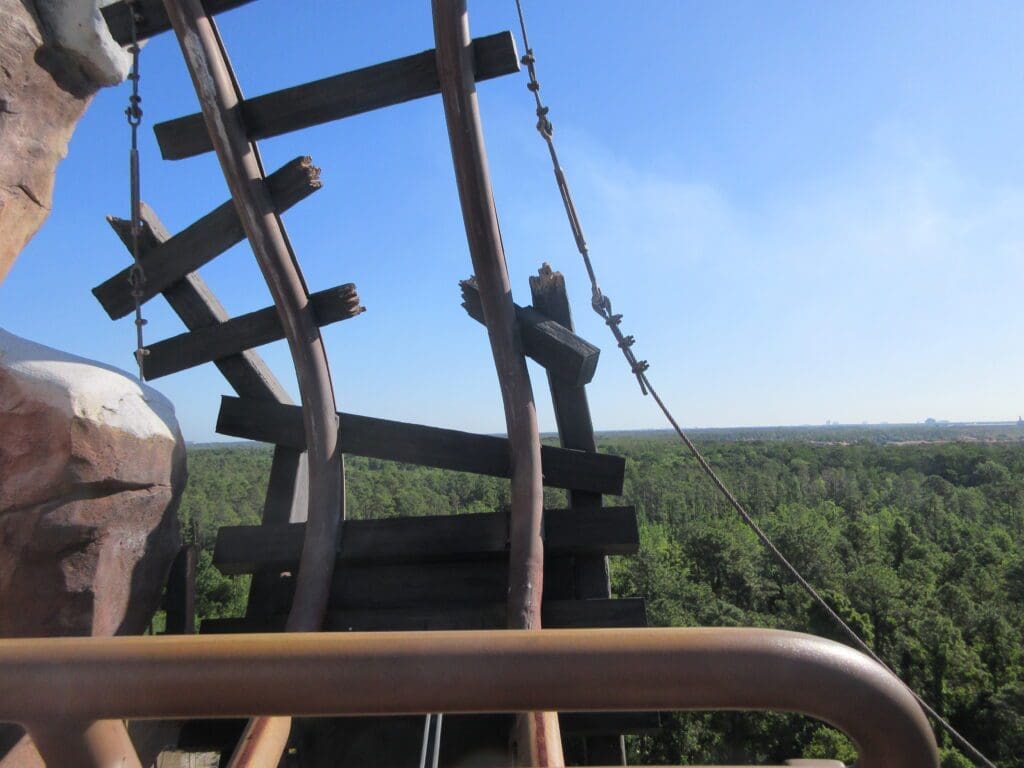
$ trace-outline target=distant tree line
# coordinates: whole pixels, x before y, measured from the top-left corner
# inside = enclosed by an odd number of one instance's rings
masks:
[[[1024,768],[1024,450],[1019,443],[882,444],[876,441],[828,445],[799,440],[704,440],[702,448],[776,543],[837,610],[905,680],[1002,768]],[[600,448],[628,458],[624,496],[607,502],[635,504],[642,522],[640,555],[612,559],[612,579],[616,595],[645,597],[652,626],[756,626],[805,631],[844,641],[829,620],[774,562],[678,445],[663,438],[621,434],[605,437]],[[698,713],[669,715],[662,733],[629,739],[631,763],[778,763],[795,756],[855,759],[854,747],[839,733],[808,718],[779,714]],[[195,450],[190,453],[190,482],[180,514],[202,546],[197,605],[203,617],[243,614],[248,579],[222,577],[213,567],[210,554],[217,527],[258,522],[271,452],[254,446]],[[347,461],[348,509],[353,518],[494,511],[508,504],[507,481],[350,457]],[[945,768],[971,765],[938,730]],[[564,493],[548,490],[547,506],[565,506]]]

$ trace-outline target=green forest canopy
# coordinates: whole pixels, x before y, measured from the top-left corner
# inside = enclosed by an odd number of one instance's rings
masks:
[[[932,427],[909,431],[899,428],[715,432],[699,439],[710,460],[786,555],[896,671],[1002,768],[1024,768],[1024,451],[1017,426],[993,432],[962,430],[952,435],[961,442],[918,442],[937,435]],[[779,568],[708,483],[682,446],[660,434],[624,433],[603,436],[600,449],[627,457],[624,496],[606,502],[635,504],[641,523],[640,555],[612,559],[613,590],[617,595],[645,597],[652,626],[757,626],[805,631],[843,640],[819,609]],[[693,713],[669,715],[662,733],[630,739],[631,761],[651,764],[777,762],[796,756],[854,759],[854,749],[840,734],[810,719],[780,714]],[[247,579],[222,577],[212,566],[211,548],[219,526],[258,523],[271,454],[267,447],[235,445],[190,450],[190,482],[179,513],[186,528],[202,547],[196,600],[201,618],[244,614]],[[355,518],[495,511],[508,504],[508,484],[498,479],[349,457],[347,461],[348,511]],[[971,765],[939,731],[944,768]],[[564,492],[547,490],[546,507],[565,506]]]

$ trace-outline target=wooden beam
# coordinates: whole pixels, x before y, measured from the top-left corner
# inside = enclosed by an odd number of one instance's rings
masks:
[[[436,94],[440,91],[434,50],[428,51],[244,100],[241,109],[250,140],[263,139]],[[154,125],[154,129],[163,157],[170,160],[182,159],[210,151],[212,147],[201,116],[197,113]],[[473,40],[473,53],[476,64],[476,81],[483,81],[518,71],[519,65],[514,39],[509,31]]]
[[[505,438],[341,413],[340,439],[342,451],[355,455],[500,477],[511,477],[508,443]],[[223,397],[216,430],[221,434],[298,448],[305,447],[300,408],[231,397]],[[622,457],[541,446],[543,481],[547,486],[584,490],[615,495],[621,495],[625,463]]]
[[[370,609],[335,611],[328,614],[324,626],[324,631],[401,631],[499,629],[505,625],[505,604],[499,602],[468,609],[458,606],[427,608],[418,607],[374,610]],[[563,629],[609,627],[618,628],[646,626],[646,612],[644,599],[632,598],[616,600],[561,600],[545,601],[542,610],[544,627]],[[275,617],[210,619],[202,621],[202,634],[228,634],[262,632],[282,632],[284,628],[284,616]]]
[[[139,17],[136,22],[137,38],[141,40],[172,29],[165,9],[162,0],[136,0]],[[131,43],[130,21],[128,3],[123,0],[119,0],[100,9],[111,35],[118,44],[124,46]],[[204,6],[209,14],[217,14],[248,3],[253,0],[204,0]]]
[[[147,253],[141,259],[146,278],[142,300],[147,301],[244,239],[245,234],[234,203],[229,200]],[[299,157],[284,165],[267,179],[268,188],[275,213],[279,214],[322,187],[320,169],[312,165],[311,157]],[[93,293],[113,320],[123,317],[134,311],[134,302],[128,280],[129,270],[127,268],[92,289]]]
[[[508,515],[504,512],[479,514],[352,520],[344,522],[337,562],[346,564],[365,563],[430,562],[502,557],[508,552]],[[554,555],[608,554],[629,555],[638,552],[639,538],[635,509],[631,507],[608,507],[595,510],[551,509],[544,512],[544,534],[547,552]],[[219,529],[214,552],[214,563],[223,574],[236,575],[261,571],[291,571],[298,564],[304,532],[302,523],[252,526],[226,526]]]
[[[420,563],[357,564],[344,565],[334,571],[329,600],[330,610],[459,607],[477,607],[505,601],[507,593],[508,573],[507,559],[502,558]],[[550,600],[572,600],[572,556],[547,557],[544,567],[545,590]],[[266,615],[287,614],[294,591],[294,577],[288,572],[285,577],[276,583],[266,602]]]
[[[216,326],[230,319],[228,312],[197,273],[191,273],[164,289],[163,294],[168,303],[189,330],[196,331]],[[290,397],[259,355],[252,350],[218,360],[215,364],[228,382],[239,395],[259,400],[269,400],[290,404]],[[151,254],[172,237],[154,211],[144,201],[141,206],[142,229],[140,239],[140,248],[144,261],[149,262]],[[130,251],[131,245],[131,224],[129,220],[107,217],[110,226]]]
[[[198,559],[198,548],[193,544],[182,546],[172,563],[164,599],[164,606],[166,613],[166,621],[165,634],[174,635],[186,635],[195,633],[195,582]]]
[[[599,348],[582,339],[566,327],[535,308],[515,305],[517,324],[523,353],[545,368],[549,375],[572,386],[582,386],[593,380],[600,353]],[[484,317],[475,280],[471,279],[460,282],[463,298],[463,306],[472,318],[483,324]]]
[[[151,380],[239,353],[284,338],[284,331],[276,307],[272,306],[228,320],[215,326],[175,336],[148,346],[145,364],[145,378]],[[317,324],[321,327],[356,316],[364,311],[353,284],[349,283],[310,295]]]

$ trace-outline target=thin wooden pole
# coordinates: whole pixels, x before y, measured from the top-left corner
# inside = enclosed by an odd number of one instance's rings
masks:
[[[466,232],[503,401],[511,456],[512,477],[511,484],[510,547],[507,610],[508,626],[514,629],[541,629],[541,602],[543,590],[542,485],[539,433],[533,394],[524,356],[517,347],[516,315],[492,192],[475,87],[474,66],[465,0],[432,0],[438,73]],[[518,715],[513,745],[518,764],[559,767],[564,764],[557,714],[550,712],[534,712]]]

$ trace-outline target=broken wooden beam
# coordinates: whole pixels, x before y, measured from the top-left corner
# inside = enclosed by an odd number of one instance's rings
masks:
[[[144,254],[141,260],[146,279],[141,300],[147,301],[244,239],[245,235],[233,201],[229,200],[192,224]],[[309,157],[298,157],[283,166],[266,180],[275,212],[280,214],[322,187],[319,168],[315,167]],[[94,288],[93,293],[113,320],[123,317],[134,311],[134,301],[128,280],[129,270],[126,268]]]
[[[600,349],[576,335],[573,331],[535,308],[514,305],[521,344],[523,353],[545,368],[552,377],[574,387],[581,387],[593,380],[600,353]],[[472,318],[483,324],[484,317],[475,280],[471,278],[460,282],[463,299],[462,305]]]
[[[338,564],[448,561],[506,556],[508,547],[508,517],[506,512],[394,518],[345,521],[337,557]],[[546,551],[553,555],[630,555],[639,551],[639,535],[634,507],[605,507],[590,510],[553,509],[544,511],[544,532]],[[304,533],[304,524],[225,526],[218,530],[213,559],[215,566],[226,575],[238,575],[260,571],[293,571],[299,561]]]
[[[428,608],[416,607],[400,609],[354,609],[330,612],[325,619],[324,631],[390,631],[499,629],[505,626],[505,604],[499,602],[470,608],[457,606]],[[632,598],[611,600],[547,600],[542,607],[543,623],[546,628],[568,629],[605,627],[618,628],[646,626],[646,612],[644,599]],[[283,632],[284,617],[274,617],[206,619],[200,628],[203,634],[228,634],[262,632]]]
[[[361,456],[500,477],[512,476],[507,438],[340,413],[340,433],[342,452]],[[219,434],[302,449],[306,446],[300,407],[223,396],[217,426]],[[621,495],[626,460],[619,456],[570,450],[551,446],[541,446],[543,481],[547,486],[591,491],[614,495]]]
[[[420,53],[244,100],[240,106],[249,140],[259,140],[436,94],[440,91],[434,49]],[[212,147],[201,114],[195,113],[154,125],[154,129],[163,157],[170,160],[182,159],[210,151]],[[519,71],[519,63],[513,36],[507,31],[473,40],[473,51],[477,82]]]
[[[172,29],[162,0],[134,0],[137,8],[136,29],[137,39],[142,40]],[[131,44],[131,28],[129,3],[124,0],[119,0],[100,9],[112,37],[121,47]],[[204,0],[204,6],[209,15],[217,14],[251,2],[253,0]]]
[[[148,346],[144,369],[146,380],[152,380],[205,363],[215,361],[284,338],[284,331],[276,307],[272,306],[258,311],[232,318],[214,326],[178,335]],[[353,284],[346,284],[312,294],[309,298],[319,327],[354,317],[364,311]]]

